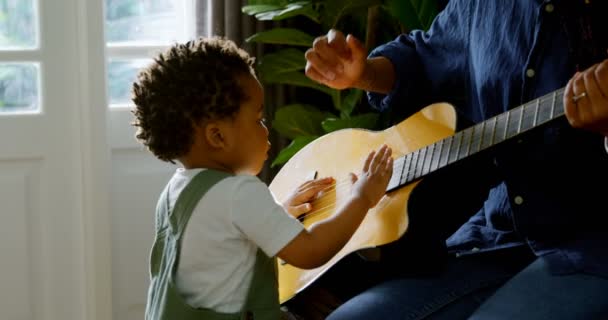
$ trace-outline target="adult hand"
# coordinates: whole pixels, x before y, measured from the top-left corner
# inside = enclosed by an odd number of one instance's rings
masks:
[[[608,137],[608,58],[602,62],[594,65],[582,72],[577,72],[568,83],[565,90],[564,98],[565,114],[571,126],[600,133]]]
[[[365,48],[361,42],[353,36],[349,35],[345,37],[343,33],[332,28],[326,35],[316,38],[313,43],[313,47],[306,51],[305,56],[307,61],[305,69],[305,74],[311,79],[325,85],[338,90],[355,87],[362,79],[367,63],[367,53]]]
[[[326,177],[328,178],[317,179],[306,181],[297,188],[296,188],[283,205],[287,212],[296,218],[312,210],[312,206],[310,202],[317,198],[323,190],[325,190],[330,187],[334,183],[334,179],[331,177]]]

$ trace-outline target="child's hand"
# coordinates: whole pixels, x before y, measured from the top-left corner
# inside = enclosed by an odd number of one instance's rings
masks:
[[[367,200],[369,204],[369,208],[373,208],[380,200],[385,193],[390,179],[392,175],[393,166],[392,151],[387,145],[383,145],[377,152],[373,151],[370,153],[365,161],[362,172],[358,178],[355,174],[351,174],[354,183],[352,191],[354,197],[359,197]]]
[[[316,179],[307,181],[298,187],[286,201],[283,205],[284,207],[292,216],[297,217],[308,212],[313,208],[310,202],[316,198],[320,193],[322,191],[330,187],[334,183],[334,179],[331,177],[326,177],[328,178]]]

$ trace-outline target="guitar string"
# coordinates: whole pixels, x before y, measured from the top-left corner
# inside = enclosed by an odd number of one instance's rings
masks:
[[[312,201],[313,206],[322,206],[299,216],[298,219],[302,219],[311,218],[322,214],[331,213],[329,209],[345,203],[347,201],[342,201],[341,203],[334,201],[327,192],[330,192],[334,190],[340,190],[340,187],[352,183],[352,179],[348,178],[346,179],[342,179],[328,188],[321,190],[322,196]],[[563,105],[563,101],[558,103],[557,95],[563,94],[564,88],[555,91],[555,93],[551,93],[532,101],[518,107],[523,109],[532,105],[532,106],[536,103],[543,103],[556,98],[553,104],[559,106]],[[527,119],[532,116],[525,114],[523,117]]]

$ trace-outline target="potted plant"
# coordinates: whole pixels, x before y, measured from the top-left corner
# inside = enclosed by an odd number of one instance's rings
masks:
[[[257,69],[262,83],[266,85],[277,84],[296,87],[300,90],[313,90],[306,95],[326,97],[315,99],[315,103],[303,102],[292,102],[277,109],[272,120],[272,128],[292,142],[283,149],[271,163],[271,167],[283,164],[302,148],[315,139],[327,133],[345,128],[380,129],[383,124],[378,113],[371,111],[366,104],[366,99],[362,99],[364,92],[358,89],[336,90],[317,83],[307,78],[303,72],[306,64],[304,54],[318,34],[310,32],[325,32],[331,28],[335,28],[347,33],[351,33],[363,40],[368,49],[393,38],[399,33],[414,29],[427,29],[438,12],[437,0],[316,0],[306,1],[284,0],[250,0],[246,6],[242,7],[242,12],[252,16],[261,21],[299,21],[299,28],[277,26],[250,36],[246,41],[275,46],[276,50],[258,57]]]

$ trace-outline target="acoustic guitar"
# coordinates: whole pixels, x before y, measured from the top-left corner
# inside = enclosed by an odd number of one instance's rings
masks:
[[[292,157],[280,170],[272,181],[269,187],[279,201],[285,200],[293,190],[303,182],[312,178],[332,176],[336,181],[335,185],[312,203],[312,210],[300,219],[306,227],[332,216],[349,197],[351,183],[348,174],[360,172],[363,161],[370,151],[378,148],[385,143],[392,148],[394,161],[393,173],[384,196],[376,206],[370,210],[353,236],[335,256],[322,266],[308,270],[297,268],[278,259],[279,303],[284,303],[306,288],[338,262],[351,253],[392,243],[402,237],[408,228],[408,200],[412,191],[425,176],[517,136],[563,115],[563,88],[553,92],[456,133],[456,114],[452,105],[445,103],[437,103],[428,106],[399,123],[382,131],[374,131],[354,128],[338,130],[322,136],[308,144]]]

